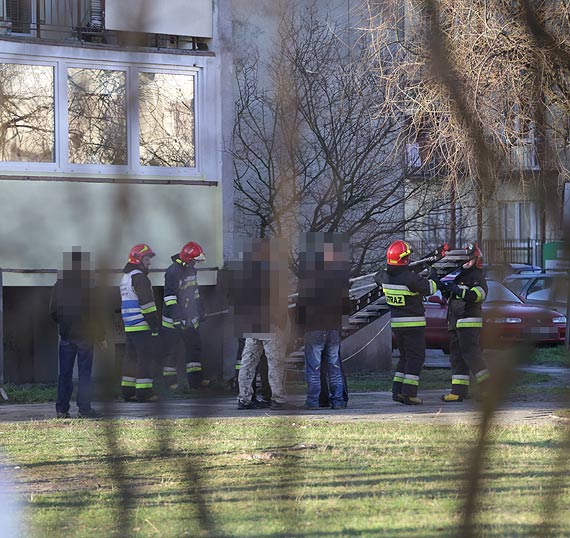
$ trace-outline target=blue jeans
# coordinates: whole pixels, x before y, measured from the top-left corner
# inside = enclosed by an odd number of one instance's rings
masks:
[[[77,402],[80,413],[85,413],[91,411],[91,376],[93,360],[93,345],[87,342],[78,340],[67,340],[61,339],[59,347],[59,366],[58,389],[56,407],[56,412],[61,413],[68,412],[70,407],[70,401],[73,390],[73,371],[76,355],[78,363],[78,379]]]
[[[344,389],[340,363],[340,335],[338,330],[322,330],[320,331],[310,331],[305,333],[304,338],[305,370],[305,376],[307,383],[307,397],[306,404],[313,406],[319,406],[319,397],[321,389],[321,381],[320,372],[322,360],[326,360],[328,369],[328,378],[331,404],[346,406],[343,395]]]

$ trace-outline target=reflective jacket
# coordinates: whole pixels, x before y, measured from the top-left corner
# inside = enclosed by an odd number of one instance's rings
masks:
[[[422,298],[425,296],[434,294],[437,290],[437,285],[435,281],[420,276],[406,266],[393,267],[389,266],[382,276],[382,287],[391,315],[391,328],[426,327],[425,311]]]
[[[465,328],[481,328],[483,324],[482,311],[482,304],[485,300],[488,292],[487,284],[482,271],[475,266],[462,270],[453,281],[459,286],[459,294],[452,293],[449,299],[447,317],[448,329],[451,330]]]
[[[121,280],[120,286],[121,300],[121,313],[124,325],[125,332],[152,331],[154,333],[158,331],[158,316],[151,283],[144,269],[139,266],[132,264],[127,264],[124,269],[124,275]]]
[[[180,259],[178,254],[171,257],[173,262],[168,268],[165,274],[164,297],[164,304],[162,320],[162,327],[175,328],[175,322],[183,321],[187,326],[191,326],[197,329],[201,318],[203,314],[203,307],[199,292],[197,281],[197,270],[193,265],[184,263]]]

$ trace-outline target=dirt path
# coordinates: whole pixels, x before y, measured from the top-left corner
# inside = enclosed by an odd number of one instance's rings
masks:
[[[164,418],[241,418],[270,416],[311,418],[320,420],[397,421],[407,421],[417,423],[446,424],[476,424],[481,417],[477,402],[470,400],[461,403],[445,404],[440,401],[441,390],[422,391],[425,405],[412,407],[393,402],[389,392],[352,393],[347,410],[329,410],[309,411],[301,409],[304,398],[301,394],[291,396],[292,408],[278,411],[262,410],[238,411],[236,407],[236,399],[232,396],[223,396],[186,400],[176,400],[150,404],[117,402],[111,404],[95,403],[94,407],[105,413],[107,418],[124,418],[133,419],[159,417]],[[570,407],[570,404],[559,401],[514,401],[501,406],[496,413],[495,422],[499,424],[520,424],[527,423],[536,424],[553,423],[559,420],[555,415],[557,410]],[[55,415],[54,403],[47,404],[0,404],[0,422],[12,422],[53,419]],[[72,417],[76,411],[72,406]]]

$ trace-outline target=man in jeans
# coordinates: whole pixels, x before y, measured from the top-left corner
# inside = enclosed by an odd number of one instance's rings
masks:
[[[287,400],[284,383],[285,377],[285,357],[289,330],[287,300],[287,252],[282,242],[277,239],[256,239],[249,248],[245,249],[243,261],[234,271],[230,293],[236,327],[236,334],[245,336],[245,340],[238,377],[239,388],[238,409],[245,410],[267,407],[278,409],[286,408]],[[260,359],[264,352],[266,356],[268,365],[268,379],[271,390],[270,404],[254,398],[253,384]]]
[[[305,374],[307,385],[307,397],[304,407],[308,409],[318,409],[322,389],[328,389],[328,400],[334,410],[347,407],[347,394],[342,372],[342,366],[340,358],[340,335],[343,317],[350,314],[348,260],[346,240],[342,234],[317,232],[305,234],[302,238],[302,249],[300,262],[299,291],[296,310],[297,314],[297,322],[304,334]],[[321,383],[321,371],[325,368],[329,387],[323,387]]]
[[[92,371],[94,342],[99,342],[105,348],[104,332],[94,310],[94,299],[93,286],[89,269],[89,254],[81,251],[78,247],[74,247],[73,251],[64,253],[64,269],[53,288],[50,303],[50,315],[58,325],[60,337],[59,352],[59,371],[56,410],[58,418],[69,418],[70,401],[73,390],[73,372],[76,356],[78,367],[78,383],[77,394],[78,418],[96,418],[100,416],[91,406],[91,375]]]

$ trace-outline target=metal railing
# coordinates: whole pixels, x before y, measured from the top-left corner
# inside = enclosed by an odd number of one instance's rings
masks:
[[[19,35],[45,39],[59,40],[72,35],[82,28],[103,29],[104,0],[30,0],[26,1],[0,0],[0,26],[3,30],[4,35]]]

